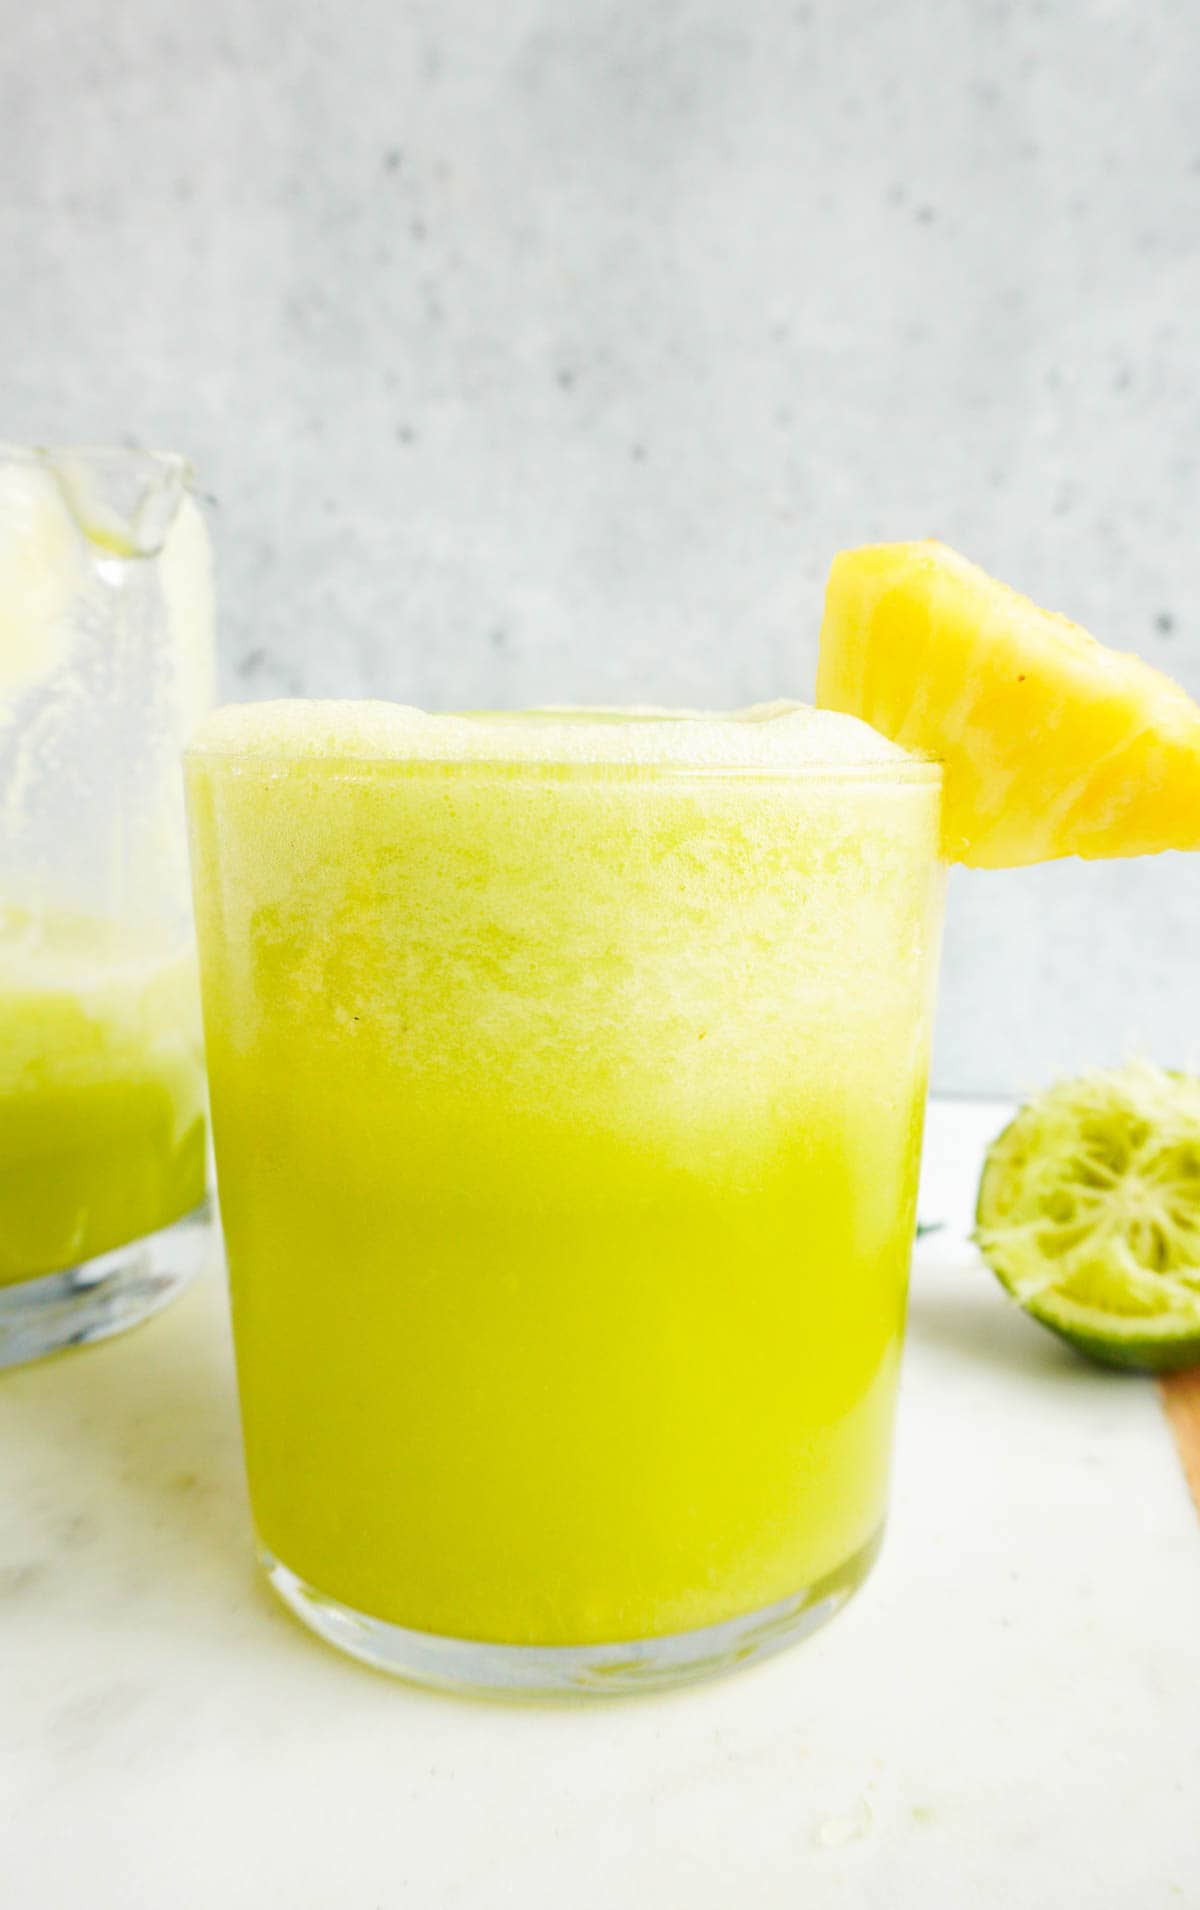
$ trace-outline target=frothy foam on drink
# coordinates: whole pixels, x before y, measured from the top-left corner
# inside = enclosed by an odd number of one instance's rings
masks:
[[[854,717],[783,700],[727,714],[687,710],[586,708],[436,715],[408,706],[378,701],[293,701],[227,706],[205,719],[193,739],[192,749],[201,754],[304,758],[653,767],[782,771],[809,766],[879,767],[913,762],[911,755]]]

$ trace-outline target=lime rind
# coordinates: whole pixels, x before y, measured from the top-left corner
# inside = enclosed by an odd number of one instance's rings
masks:
[[[988,1150],[979,1191],[975,1240],[998,1279],[1027,1312],[1080,1350],[1107,1363],[1165,1372],[1200,1363],[1200,1081],[1139,1061],[1058,1084],[1023,1109]]]

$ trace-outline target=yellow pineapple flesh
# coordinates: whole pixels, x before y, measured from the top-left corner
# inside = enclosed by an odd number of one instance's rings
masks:
[[[1135,656],[1108,649],[1066,618],[1040,608],[940,543],[925,541],[863,547],[842,552],[834,560],[827,588],[817,685],[817,705],[857,715],[903,747],[938,758],[944,765],[943,850],[948,860],[980,867],[1015,866],[1067,856],[1116,857],[1200,847],[1200,708],[1176,683]]]

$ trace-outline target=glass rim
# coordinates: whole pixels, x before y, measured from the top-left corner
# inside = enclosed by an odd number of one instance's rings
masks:
[[[126,560],[155,559],[162,550],[183,498],[196,492],[196,468],[186,453],[147,449],[136,445],[80,447],[25,445],[0,440],[0,467],[13,473],[38,474],[37,480],[51,483],[79,533],[104,556]]]
[[[299,773],[315,778],[365,779],[383,772],[399,780],[431,779],[496,781],[637,783],[648,782],[799,784],[864,784],[927,787],[941,786],[944,766],[940,760],[913,756],[906,761],[806,761],[792,767],[668,762],[581,762],[565,758],[529,759],[497,757],[446,758],[429,755],[395,756],[346,752],[314,753],[272,753],[259,749],[208,748],[189,743],[182,753],[186,768],[224,766],[229,773],[267,780],[283,779]]]

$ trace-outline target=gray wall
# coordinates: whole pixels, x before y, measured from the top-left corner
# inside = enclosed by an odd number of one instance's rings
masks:
[[[230,695],[378,693],[436,705],[601,699],[723,704],[811,691],[823,572],[839,544],[932,532],[1200,689],[1200,576],[1194,532],[1200,429],[1196,323],[1200,278],[1200,17],[1192,0],[554,0],[174,0],[5,0],[0,67],[0,436],[41,441],[133,438],[192,451],[211,495],[223,607],[224,683]],[[953,879],[936,1075],[954,1091],[1019,1088],[1137,1044],[1167,1062],[1199,1058],[1200,857]]]

